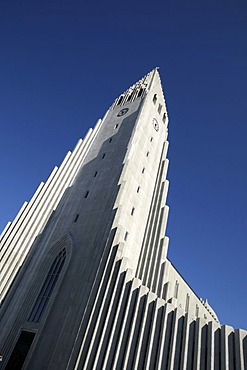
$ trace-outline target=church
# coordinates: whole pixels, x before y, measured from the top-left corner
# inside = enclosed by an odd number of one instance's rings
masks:
[[[169,183],[167,179],[168,159],[168,115],[158,69],[154,69],[118,97],[93,129],[89,130],[84,139],[80,139],[72,152],[68,152],[60,166],[54,168],[46,182],[40,184],[30,201],[24,203],[13,222],[7,224],[1,235],[0,246],[1,276],[0,292],[1,296],[0,319],[0,369],[13,370],[110,370],[114,369],[159,370],[247,370],[247,332],[227,325],[222,326],[212,307],[197,296],[167,257],[169,238],[165,235],[169,209],[166,202]]]

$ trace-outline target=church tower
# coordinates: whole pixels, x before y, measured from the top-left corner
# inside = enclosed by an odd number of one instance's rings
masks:
[[[29,203],[25,203],[13,222],[8,224],[1,235],[1,269],[0,350],[2,354],[0,369],[58,370],[87,369],[167,369],[171,370],[208,369],[245,369],[247,365],[247,332],[220,325],[217,316],[211,307],[197,296],[167,258],[168,239],[165,235],[168,212],[166,198],[168,189],[167,172],[168,165],[167,152],[168,147],[167,136],[168,116],[158,71],[156,68],[118,97],[106,113],[66,157],[59,168],[55,168],[46,182],[40,185]]]

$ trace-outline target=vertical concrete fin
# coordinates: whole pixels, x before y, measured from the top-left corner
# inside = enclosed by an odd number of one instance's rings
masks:
[[[157,329],[156,324],[158,314],[158,310],[160,307],[160,300],[156,299],[154,306],[153,313],[151,320],[151,327],[149,331],[147,348],[146,350],[145,363],[144,368],[149,369],[149,368],[153,368],[154,364],[151,364],[151,358],[152,352],[156,351],[156,347],[157,345],[157,341],[154,340],[158,334],[159,332],[155,330]],[[154,346],[154,342],[156,345],[156,346]]]
[[[41,183],[31,199],[21,210],[14,221],[4,234],[1,243],[1,258],[4,262],[5,271],[1,272],[3,274],[0,294],[4,297],[8,290],[19,268],[25,259],[27,254],[31,247],[34,240],[44,227],[51,213],[57,206],[66,188],[70,185],[77,173],[82,163],[83,159],[100,127],[102,121],[98,120],[94,130],[90,129],[86,135],[84,140],[80,139],[77,143],[72,153],[68,152],[61,164],[59,168],[55,167],[45,183]]]
[[[214,329],[213,322],[209,322],[208,324],[207,339],[206,347],[207,349],[207,357],[206,361],[207,365],[206,370],[209,370],[213,369],[214,365]]]
[[[240,370],[244,370],[245,369],[244,358],[244,345],[243,347],[244,338],[246,338],[246,332],[245,332],[242,330],[238,329],[234,331],[235,337],[235,349],[236,361],[235,368]]]
[[[182,337],[181,354],[181,370],[186,370],[187,368],[188,349],[189,337],[189,329],[190,323],[188,314],[186,314],[184,318],[184,322],[183,329]]]
[[[141,281],[138,279],[133,279],[131,283],[130,293],[128,295],[126,294],[125,304],[121,308],[122,313],[121,326],[119,322],[119,329],[115,336],[115,344],[114,348],[109,349],[111,357],[107,364],[105,366],[106,369],[112,368],[113,369],[122,367],[123,358],[124,354],[130,351],[134,333],[133,328],[135,327],[137,315],[139,308],[140,299],[143,293],[140,288],[141,286]]]

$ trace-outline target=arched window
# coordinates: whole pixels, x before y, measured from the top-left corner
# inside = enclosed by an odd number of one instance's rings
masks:
[[[47,275],[39,294],[33,307],[30,315],[29,316],[28,321],[37,323],[40,319],[45,310],[58,279],[64,265],[65,260],[66,256],[66,250],[64,247],[57,255],[54,260]]]

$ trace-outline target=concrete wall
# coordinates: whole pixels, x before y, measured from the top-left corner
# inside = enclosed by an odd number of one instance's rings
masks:
[[[0,311],[0,346],[3,356],[2,369],[11,369],[11,359],[22,332],[35,333],[26,358],[22,369],[40,370],[49,369],[172,369],[243,369],[247,365],[246,332],[226,326],[221,327],[216,315],[209,305],[198,298],[186,282],[167,259],[168,239],[165,235],[168,212],[166,198],[168,189],[167,172],[168,165],[167,154],[167,113],[158,71],[154,70],[120,96],[99,122],[66,158],[62,164],[38,190],[30,202],[24,206],[13,223],[6,228],[2,235],[1,255],[4,272],[1,288],[5,298]],[[62,251],[65,259],[60,270],[52,270]],[[36,308],[40,314],[38,319],[32,320]]]

